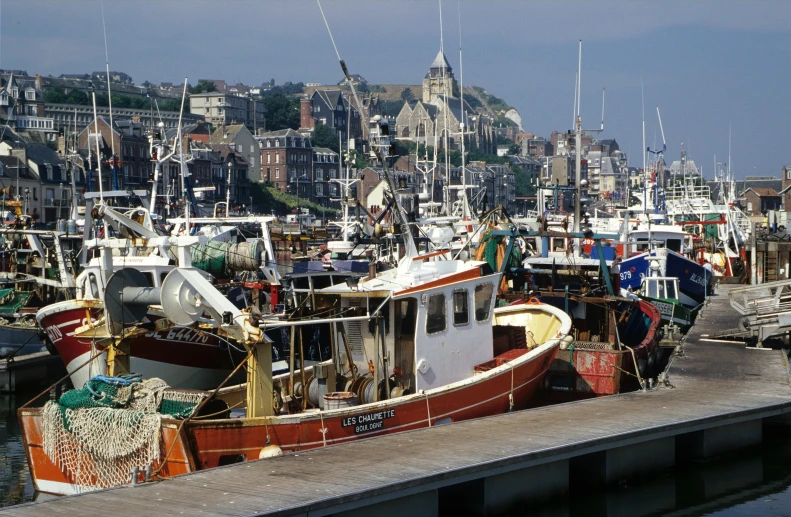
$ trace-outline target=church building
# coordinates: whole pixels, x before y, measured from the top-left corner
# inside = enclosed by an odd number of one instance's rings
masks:
[[[461,148],[461,134],[465,135],[465,148],[470,149],[478,149],[488,153],[495,153],[495,136],[491,117],[478,113],[462,100],[458,83],[454,76],[453,71],[441,49],[423,79],[421,101],[406,102],[396,118],[397,139],[411,141],[433,147],[456,150]]]

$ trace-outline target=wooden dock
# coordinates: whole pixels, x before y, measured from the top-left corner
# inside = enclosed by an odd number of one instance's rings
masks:
[[[107,490],[3,509],[0,515],[18,516],[47,515],[139,515],[154,512],[163,515],[364,515],[497,515],[544,499],[566,495],[582,482],[587,486],[606,484],[672,467],[677,459],[709,457],[762,442],[762,423],[791,413],[791,394],[786,357],[780,350],[748,349],[742,344],[707,339],[721,329],[734,326],[736,314],[728,305],[727,286],[722,286],[706,306],[669,367],[666,385],[647,391],[552,406],[371,439],[213,469],[150,484]]]

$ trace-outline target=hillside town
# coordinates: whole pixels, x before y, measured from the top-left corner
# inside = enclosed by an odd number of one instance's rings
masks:
[[[480,87],[465,87],[463,95],[448,59],[441,50],[430,64],[420,84],[391,91],[392,86],[371,85],[360,75],[351,76],[361,104],[357,106],[345,79],[334,85],[291,83],[276,86],[274,79],[257,86],[201,78],[195,85],[144,82],[138,86],[129,75],[119,72],[50,76],[18,70],[2,70],[0,89],[0,122],[3,128],[0,146],[0,179],[24,198],[24,210],[43,224],[56,222],[72,197],[99,190],[99,175],[86,172],[97,169],[97,151],[104,188],[125,189],[150,188],[153,177],[151,136],[175,137],[182,123],[183,148],[193,185],[205,205],[228,198],[231,212],[283,213],[305,206],[324,216],[340,208],[340,179],[347,171],[356,181],[352,191],[361,205],[368,208],[381,202],[381,197],[368,201],[368,196],[383,181],[381,165],[371,158],[366,122],[376,116],[385,119],[396,142],[390,166],[415,191],[429,192],[432,202],[448,206],[452,187],[466,186],[469,196],[480,207],[503,206],[511,215],[523,214],[536,206],[536,192],[540,186],[565,187],[573,184],[576,147],[572,132],[560,130],[541,136],[524,129],[518,112]],[[589,200],[626,204],[631,192],[642,190],[646,174],[620,148],[616,137],[600,138],[594,132],[582,135],[581,162]],[[739,204],[756,219],[791,203],[791,172],[785,167],[779,176],[749,176],[738,182]],[[702,170],[683,152],[675,159],[662,157],[655,171],[663,188],[688,175],[703,179]],[[163,167],[171,173],[158,178],[158,190],[169,204],[179,199],[177,155]],[[709,174],[714,190],[726,164],[719,164],[723,169]],[[286,202],[274,202],[268,188],[284,193]],[[180,112],[182,91],[186,92],[184,111]],[[108,76],[113,106],[108,104]],[[96,95],[95,117],[90,95]]]

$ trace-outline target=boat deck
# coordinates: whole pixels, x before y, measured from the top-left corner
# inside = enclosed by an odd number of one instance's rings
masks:
[[[391,435],[214,469],[135,487],[124,487],[7,508],[0,515],[104,515],[110,510],[115,517],[146,514],[154,509],[160,515],[326,515],[399,500],[455,486],[542,465],[548,465],[596,453],[718,428],[725,429],[791,412],[791,394],[787,362],[781,350],[746,349],[743,344],[706,339],[720,329],[733,326],[737,313],[729,306],[727,290],[733,286],[722,285],[703,310],[669,367],[668,385],[646,392],[638,392],[546,407],[428,429]],[[433,514],[436,501],[421,513]]]

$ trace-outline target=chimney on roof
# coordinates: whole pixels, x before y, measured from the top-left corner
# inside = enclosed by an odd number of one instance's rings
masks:
[[[315,122],[317,121],[313,118],[312,111],[312,101],[309,97],[305,97],[300,99],[300,129],[311,129],[315,127]]]
[[[40,74],[36,73],[35,76],[35,85],[38,90],[42,90],[42,79]]]

